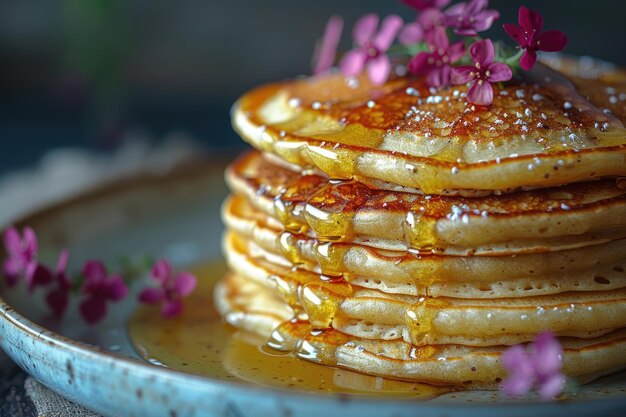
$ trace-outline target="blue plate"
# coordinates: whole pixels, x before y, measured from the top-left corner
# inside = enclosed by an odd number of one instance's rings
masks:
[[[517,416],[624,416],[626,408],[626,373],[614,375],[584,387],[578,395],[567,401],[545,402],[529,395],[524,401],[510,401],[493,392],[466,392],[444,395],[425,402],[300,393],[246,384],[231,383],[176,371],[143,361],[132,348],[126,329],[128,320],[136,306],[132,297],[114,307],[105,321],[93,327],[86,327],[73,304],[67,316],[60,322],[47,314],[40,296],[30,296],[21,288],[8,290],[0,287],[0,345],[17,364],[39,381],[68,399],[107,416],[293,416],[340,416],[353,415],[361,417],[410,416],[432,417]],[[207,164],[177,170],[164,176],[143,176],[112,184],[29,216],[19,223],[31,225],[38,233],[43,256],[53,260],[61,247],[68,247],[72,254],[70,266],[74,269],[91,256],[114,262],[122,255],[149,254],[166,257],[181,267],[218,258],[221,229],[219,206],[226,192],[222,179],[223,164]]]

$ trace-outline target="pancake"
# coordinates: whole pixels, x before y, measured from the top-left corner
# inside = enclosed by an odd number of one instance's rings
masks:
[[[312,326],[317,329],[335,327],[336,318],[343,323],[351,321],[396,326],[396,336],[416,345],[452,343],[490,345],[519,343],[532,340],[535,334],[546,328],[552,329],[556,334],[584,337],[626,326],[626,289],[589,292],[570,292],[544,296],[490,299],[465,299],[446,297],[435,298],[428,296],[420,297],[386,293],[358,286],[339,277],[326,277],[308,271],[281,266],[262,259],[253,259],[237,249],[237,242],[230,242],[226,239],[225,250],[228,264],[231,270],[241,277],[271,290],[296,310],[305,312]]]
[[[242,138],[254,146],[304,170],[314,168],[334,179],[353,179],[362,183],[381,182],[417,189],[428,194],[490,192],[557,186],[596,178],[626,175],[626,130],[624,126],[624,102],[611,105],[612,98],[626,92],[626,86],[620,77],[608,94],[605,89],[606,82],[578,77],[573,82],[566,76],[540,63],[521,81],[510,81],[503,85],[494,85],[494,101],[490,107],[474,106],[465,101],[466,86],[449,87],[438,91],[428,89],[423,78],[401,77],[393,79],[381,87],[372,86],[365,78],[346,78],[339,74],[312,77],[263,86],[244,95],[233,107],[233,125]]]
[[[582,95],[587,97],[599,107],[607,110],[623,122],[626,118],[626,99],[623,93],[626,89],[626,71],[608,62],[594,59],[587,57],[579,59],[560,55],[546,56],[541,58],[548,66],[566,75]]]
[[[257,285],[242,282],[232,282],[228,285],[216,285],[214,292],[214,301],[217,309],[224,320],[232,326],[263,336],[267,337],[281,324],[292,319],[295,311],[284,301],[270,295],[265,291],[260,291]]]
[[[453,254],[516,253],[559,250],[599,243],[626,236],[626,180],[606,180],[565,186],[554,189],[535,190],[505,195],[472,198],[449,196],[443,197],[377,190],[356,182],[336,182],[319,175],[303,175],[275,165],[265,160],[257,153],[248,153],[233,163],[226,173],[227,183],[235,194],[244,196],[254,208],[273,218],[288,231],[303,232],[322,240],[355,242],[392,250],[404,250],[411,248]]]
[[[441,385],[454,385],[472,389],[497,389],[506,374],[500,363],[500,356],[505,347],[501,346],[479,347],[457,345],[427,346],[416,347],[400,340],[369,340],[348,336],[336,330],[313,331],[305,321],[288,320],[279,325],[277,316],[272,312],[266,314],[267,306],[278,303],[266,289],[233,274],[228,274],[217,286],[215,293],[216,304],[221,314],[227,321],[236,323],[238,327],[249,328],[262,336],[270,339],[270,345],[275,348],[293,352],[303,359],[354,370],[358,372],[397,379]],[[626,361],[626,331],[620,330],[593,339],[561,338],[563,349],[563,372],[581,382],[588,382],[598,377],[622,369]],[[258,322],[277,323],[273,332],[267,332],[271,326],[257,326]]]
[[[364,287],[378,289],[384,292],[412,295],[449,296],[463,298],[497,298],[542,295],[570,291],[584,291],[605,290],[626,287],[626,238],[595,246],[564,251],[506,256],[458,257],[383,250],[363,245],[329,242],[320,242],[314,238],[280,231],[238,216],[231,204],[226,203],[223,217],[231,233],[227,238],[225,252],[238,251],[288,267],[296,265],[300,268],[326,275],[342,275],[351,282]]]

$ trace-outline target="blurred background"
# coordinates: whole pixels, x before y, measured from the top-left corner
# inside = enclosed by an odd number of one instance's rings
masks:
[[[284,1],[212,0],[1,0],[0,5],[0,169],[0,174],[37,164],[48,151],[55,148],[78,147],[110,154],[131,138],[158,143],[174,138],[197,142],[204,149],[233,148],[244,146],[230,128],[229,108],[241,93],[257,84],[310,72],[310,60],[315,40],[320,37],[327,19],[332,14],[343,15],[349,28],[361,14],[373,11],[383,14],[396,13],[411,21],[415,15],[398,0],[375,1],[299,0]],[[548,28],[561,29],[569,35],[568,53],[598,57],[626,66],[626,25],[624,21],[626,2],[611,0],[573,0],[529,1],[492,0],[491,5],[501,10],[502,16],[489,35],[501,38],[506,37],[500,25],[505,22],[516,22],[517,8],[522,4],[542,10]]]

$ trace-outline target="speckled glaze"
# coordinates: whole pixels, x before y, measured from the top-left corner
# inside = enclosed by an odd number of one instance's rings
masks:
[[[350,415],[383,417],[388,416],[536,416],[622,416],[626,407],[626,373],[618,374],[585,387],[577,397],[567,401],[545,403],[531,397],[523,402],[504,400],[495,392],[474,392],[447,394],[426,402],[367,399],[343,395],[337,396],[296,393],[264,387],[235,384],[187,374],[144,362],[133,350],[126,333],[126,323],[134,308],[133,297],[115,307],[104,322],[93,328],[85,326],[72,305],[66,318],[59,322],[49,316],[39,302],[41,294],[29,297],[23,288],[8,290],[0,286],[0,345],[15,362],[39,381],[69,399],[106,416],[289,416]],[[226,192],[221,179],[222,164],[207,164],[178,170],[165,176],[145,176],[110,185],[27,217],[19,223],[31,225],[39,234],[43,257],[55,258],[60,247],[69,247],[72,254],[71,267],[75,268],[85,259],[96,256],[112,261],[122,255],[147,253],[166,256],[179,265],[188,265],[219,256],[220,226],[218,212],[220,203]]]

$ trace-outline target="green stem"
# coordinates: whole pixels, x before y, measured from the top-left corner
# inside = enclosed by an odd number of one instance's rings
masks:
[[[408,45],[403,45],[397,44],[392,46],[387,52],[388,55],[393,56],[400,56],[404,55],[413,56],[419,53],[425,51],[429,51],[425,43],[426,42],[419,42],[414,44]]]
[[[503,61],[506,64],[510,66],[516,66],[521,58],[525,51],[523,48],[520,48],[517,53],[507,58]]]

